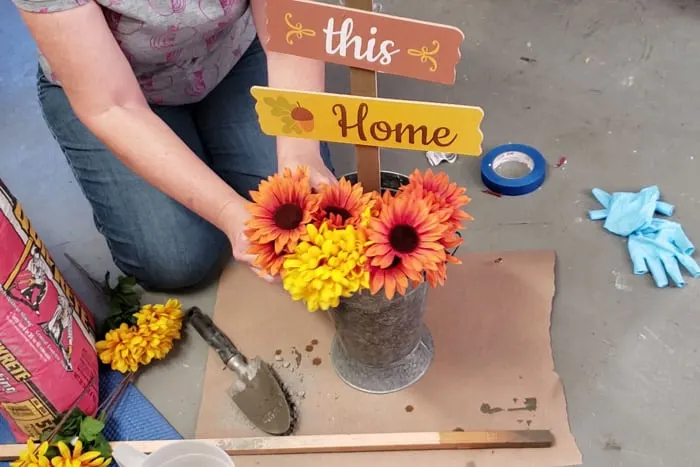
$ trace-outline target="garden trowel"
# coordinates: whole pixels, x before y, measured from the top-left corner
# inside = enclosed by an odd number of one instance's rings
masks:
[[[250,421],[263,431],[273,435],[287,435],[293,431],[295,419],[293,406],[273,369],[258,357],[249,360],[237,349],[229,338],[215,325],[210,317],[206,315],[197,307],[192,307],[187,313],[188,321],[215,351],[228,368],[236,374],[237,378],[231,389],[231,396],[234,402]]]

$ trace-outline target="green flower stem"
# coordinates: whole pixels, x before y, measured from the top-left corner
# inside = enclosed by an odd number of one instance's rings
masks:
[[[98,409],[98,415],[97,419],[103,422],[105,422],[113,409],[117,406],[120,399],[130,383],[133,382],[136,376],[136,372],[130,372],[120,383],[115,390],[114,389]]]

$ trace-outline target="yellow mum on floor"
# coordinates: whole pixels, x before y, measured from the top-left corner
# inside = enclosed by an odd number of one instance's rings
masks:
[[[369,288],[369,276],[367,259],[364,253],[367,245],[367,239],[365,233],[351,225],[341,229],[331,229],[325,221],[318,229],[312,224],[307,225],[306,229],[309,240],[300,242],[284,261],[282,273],[284,287],[291,295],[294,300],[304,300],[309,311],[324,310],[338,306],[341,297],[348,297],[361,290]]]
[[[149,364],[154,359],[159,360],[165,357],[173,347],[173,339],[161,331],[153,331],[145,326],[139,326],[137,330],[138,337],[135,339],[140,348],[139,357],[139,363],[145,365]]]
[[[139,363],[147,365],[154,359],[163,359],[173,347],[173,341],[180,338],[184,313],[183,315],[181,303],[175,299],[169,299],[165,304],[145,305],[133,316],[137,319],[138,335],[137,341],[141,349],[139,356]]]
[[[50,445],[46,442],[41,443],[38,447],[31,438],[27,442],[27,449],[20,452],[19,458],[10,464],[11,467],[49,467],[50,465],[48,458],[46,457],[46,453]]]
[[[82,452],[83,446],[81,441],[77,440],[73,448],[72,453],[70,448],[66,443],[59,441],[56,445],[59,451],[59,456],[53,457],[50,464],[54,467],[107,467],[111,462],[111,458],[104,459],[98,451]]]
[[[110,330],[105,336],[105,340],[96,342],[96,347],[100,360],[105,364],[110,364],[112,369],[124,373],[129,372],[134,372],[138,369],[140,356],[142,352],[140,343],[141,339],[135,327],[130,327],[126,324],[122,323],[119,328]]]
[[[132,326],[122,323],[119,328],[111,330],[105,335],[105,340],[97,342],[96,347],[101,361],[106,364],[111,364],[112,369],[125,373],[129,371],[134,373],[140,365],[147,365],[154,359],[163,359],[173,347],[173,341],[180,338],[184,314],[180,302],[174,299],[169,299],[165,304],[145,305],[133,315],[137,320],[137,326]]]
[[[134,316],[137,320],[137,325],[141,328],[147,328],[150,332],[163,338],[179,339],[184,315],[182,311],[182,305],[177,299],[169,299],[165,304],[145,305]]]

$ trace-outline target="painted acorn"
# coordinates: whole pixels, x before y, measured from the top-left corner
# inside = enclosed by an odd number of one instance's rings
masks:
[[[314,128],[314,115],[307,109],[301,106],[299,102],[297,102],[297,106],[291,112],[291,117],[304,132],[311,132]]]

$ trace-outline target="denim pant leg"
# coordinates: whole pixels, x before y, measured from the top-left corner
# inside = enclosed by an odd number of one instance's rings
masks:
[[[266,54],[257,38],[247,50],[232,70],[216,88],[204,99],[194,106],[193,114],[203,143],[208,155],[212,157],[211,167],[241,195],[249,198],[249,191],[257,189],[260,180],[268,177],[277,171],[276,137],[266,135],[261,131],[255,109],[255,101],[250,92],[250,88],[255,85],[268,86]],[[321,143],[321,153],[326,165],[333,172],[328,143]]]
[[[40,74],[38,83],[39,99],[45,119],[54,137],[59,144],[82,190],[92,207],[96,227],[105,238],[116,265],[125,273],[134,276],[146,287],[160,289],[174,289],[194,285],[215,272],[228,242],[225,235],[209,223],[143,180],[120,162],[76,117],[62,88],[52,85]],[[188,107],[155,107],[156,113],[204,160],[204,152]]]

